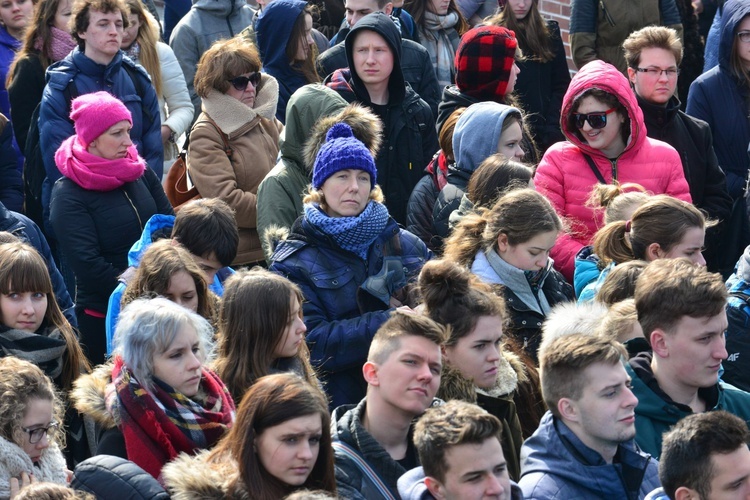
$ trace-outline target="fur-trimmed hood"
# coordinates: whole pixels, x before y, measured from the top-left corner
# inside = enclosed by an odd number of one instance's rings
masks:
[[[208,96],[202,99],[202,109],[230,139],[244,135],[248,130],[256,125],[259,118],[264,118],[268,120],[274,120],[279,96],[279,86],[277,80],[273,77],[264,73],[256,92],[254,107],[250,108],[231,96],[222,93],[216,90],[209,91]]]
[[[277,225],[270,225],[263,235],[265,245],[271,249],[271,253],[275,252],[276,248],[280,242],[286,240],[290,233],[290,229],[286,227],[282,227]]]
[[[483,390],[476,387],[472,380],[465,378],[458,369],[452,367],[448,363],[444,363],[441,375],[441,381],[437,397],[446,401],[453,400],[459,400],[476,403],[477,399],[477,391],[492,397],[501,397],[514,394],[520,382],[526,382],[528,378],[525,367],[521,359],[514,353],[507,351],[502,351],[503,355],[499,363],[497,379],[494,388]]]
[[[237,500],[249,500],[250,496],[244,487],[236,486],[229,491],[231,483],[238,477],[238,465],[230,460],[209,464],[207,460],[209,451],[204,451],[194,456],[183,453],[162,468],[162,478],[173,500],[220,500],[226,498],[231,498]]]
[[[108,386],[112,385],[112,365],[109,363],[97,366],[91,374],[86,374],[81,376],[75,381],[74,386],[70,394],[70,399],[74,407],[82,414],[92,419],[100,426],[105,429],[110,429],[116,427],[118,416],[112,414],[106,406],[106,397]]]
[[[304,164],[311,175],[316,156],[321,147],[325,142],[328,130],[336,123],[344,122],[351,127],[354,137],[363,142],[375,159],[378,154],[381,146],[383,125],[379,118],[368,108],[357,103],[353,103],[348,105],[338,114],[324,118],[318,121],[309,133],[310,138],[306,142],[304,150]]]

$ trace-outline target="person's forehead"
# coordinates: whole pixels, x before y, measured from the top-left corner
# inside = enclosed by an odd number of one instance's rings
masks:
[[[382,45],[390,49],[390,47],[384,37],[375,31],[367,29],[360,29],[357,33],[354,43],[355,46],[362,45]]]

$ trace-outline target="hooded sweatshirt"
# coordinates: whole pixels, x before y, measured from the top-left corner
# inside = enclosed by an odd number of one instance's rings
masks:
[[[620,183],[637,183],[653,194],[667,194],[688,202],[692,202],[679,155],[669,144],[647,137],[643,114],[627,79],[613,65],[597,60],[587,64],[575,75],[563,100],[561,127],[568,141],[555,144],[548,149],[538,167],[534,180],[536,189],[547,197],[561,217],[568,220],[570,227],[569,232],[562,233],[551,253],[557,269],[572,283],[575,256],[584,246],[589,245],[597,229],[603,225],[603,211],[595,210],[586,204],[592,190],[599,181],[583,154],[590,156],[599,173],[608,184],[617,179]],[[616,96],[627,112],[627,119],[622,126],[630,125],[630,132],[623,152],[616,158],[608,159],[603,152],[588,145],[568,119],[573,112],[574,103],[587,89],[599,89]]]
[[[731,196],[736,199],[741,194],[748,165],[747,145],[750,140],[750,124],[747,119],[750,96],[747,85],[734,76],[731,67],[731,52],[738,26],[744,17],[750,15],[750,3],[745,1],[731,0],[725,3],[721,23],[722,27],[719,48],[719,64],[700,76],[692,83],[688,97],[686,113],[707,122],[713,134],[713,145],[719,164],[726,175],[727,188]]]
[[[721,379],[745,391],[750,391],[750,366],[746,361],[746,357],[750,355],[750,305],[750,247],[747,247],[738,262],[736,270],[729,278],[726,283],[729,294],[727,305],[728,328],[726,332],[726,348],[729,356],[723,363],[724,373]]]
[[[471,176],[484,160],[497,151],[505,119],[509,116],[516,115],[520,121],[521,113],[517,108],[489,101],[471,105],[461,116],[456,124],[452,140],[455,164],[449,166],[448,175],[448,183],[438,196],[433,209],[433,224],[436,234],[444,239],[449,233],[449,218],[452,212],[458,209]]]
[[[279,95],[276,113],[276,118],[285,124],[287,103],[294,92],[299,88],[308,83],[302,73],[291,66],[286,54],[286,48],[292,34],[294,25],[308,3],[301,0],[275,0],[266,6],[258,17],[256,27],[256,36],[258,47],[263,65],[263,71],[275,77],[279,84]]]

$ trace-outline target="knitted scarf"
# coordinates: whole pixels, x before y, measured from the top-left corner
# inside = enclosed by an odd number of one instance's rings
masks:
[[[141,177],[146,170],[146,162],[139,156],[135,145],[130,145],[124,158],[109,160],[89,153],[78,140],[77,135],[73,135],[63,142],[55,155],[55,162],[62,175],[70,179],[78,185],[85,189],[102,192],[111,191],[120,187],[125,183],[134,181]]]
[[[126,50],[124,51],[127,56],[131,58],[134,62],[139,62],[140,48],[139,42],[135,41],[134,41],[130,47]]]
[[[56,442],[50,441],[50,446],[42,451],[40,459],[34,464],[31,459],[22,448],[0,436],[0,498],[6,499],[10,497],[10,479],[14,477],[19,478],[22,472],[32,473],[38,482],[50,482],[63,485],[67,484],[66,463],[61,451]]]
[[[32,363],[42,369],[47,376],[54,380],[58,378],[62,371],[63,362],[62,357],[66,348],[66,343],[59,329],[42,327],[37,333],[31,333],[21,330],[8,328],[4,325],[0,325],[0,357],[14,356]]]
[[[384,230],[389,218],[387,208],[381,203],[371,200],[362,213],[355,217],[330,217],[316,204],[304,204],[304,213],[306,220],[312,225],[330,237],[343,249],[355,253],[366,261],[369,248],[375,240]]]
[[[67,32],[59,29],[54,26],[49,26],[51,35],[50,42],[50,57],[53,62],[59,61],[66,57],[77,45],[73,37]],[[44,50],[44,40],[38,37],[35,41],[34,46],[35,49],[41,52]]]
[[[228,390],[216,374],[204,368],[199,393],[192,399],[176,391],[167,384],[155,378],[153,390],[149,390],[140,384],[118,355],[114,361],[112,372],[112,386],[108,388],[107,407],[112,415],[119,415],[119,425],[124,437],[128,458],[158,480],[163,466],[182,452],[193,455],[197,450],[211,448],[225,433],[235,420],[234,404]]]
[[[455,78],[455,68],[454,61],[455,49],[448,34],[448,30],[453,30],[459,19],[457,12],[451,12],[445,15],[438,15],[428,11],[425,12],[423,35],[421,42],[423,46],[427,49],[434,67],[439,85],[443,88],[452,84]]]

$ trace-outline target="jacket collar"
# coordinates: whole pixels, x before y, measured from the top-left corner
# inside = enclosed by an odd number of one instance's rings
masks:
[[[234,98],[212,88],[207,97],[202,100],[202,109],[215,122],[222,132],[232,138],[241,136],[256,125],[260,117],[271,121],[275,117],[278,99],[278,84],[275,78],[267,74],[262,74],[261,83],[257,90],[254,107],[250,108]]]
[[[679,100],[676,96],[671,97],[669,101],[664,106],[652,103],[644,99],[640,96],[636,94],[638,104],[643,112],[645,122],[647,129],[656,128],[661,128],[669,124],[675,117],[680,109],[681,104]]]
[[[100,64],[91,59],[82,52],[79,47],[76,47],[69,56],[77,68],[83,73],[90,76],[96,76],[100,75],[105,80],[109,82],[113,81],[113,77],[120,69],[124,54],[122,50],[118,51],[112,60],[106,65]]]

